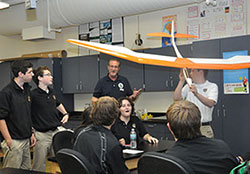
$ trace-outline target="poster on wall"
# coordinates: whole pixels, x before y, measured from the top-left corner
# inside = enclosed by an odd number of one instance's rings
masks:
[[[91,22],[93,23],[89,23],[89,41],[94,42],[98,42],[99,44],[100,34],[100,29],[99,22]]]
[[[188,34],[197,36],[199,39],[200,31],[199,18],[199,7],[197,6],[191,6],[193,7],[189,7],[188,10],[187,28],[187,32]],[[195,40],[192,38],[188,38],[188,40]]]
[[[216,0],[216,6],[211,5],[207,5],[205,1],[196,6],[188,7],[187,12],[187,33],[192,34],[198,36],[199,40],[205,40],[209,39],[226,37],[243,35],[246,34],[247,25],[246,18],[246,6],[247,8],[246,0]]]
[[[175,32],[176,34],[176,26],[177,16],[175,15],[169,15],[171,16],[166,16],[162,17],[162,32],[164,32],[170,34],[171,34],[172,22],[174,19],[174,24]],[[162,47],[167,47],[172,46],[171,42],[171,38],[166,37],[162,37]],[[176,43],[176,38],[175,41]]]
[[[124,41],[123,36],[123,18],[117,18],[113,19],[105,20],[103,21],[93,22],[85,24],[79,25],[78,39],[80,40],[94,42],[106,44],[123,46]],[[99,52],[87,49],[89,51],[86,51],[86,48],[80,47],[78,47],[79,53],[78,55],[93,54],[98,54]]]
[[[112,42],[112,25],[111,20],[108,20],[104,21],[100,21],[100,43],[107,44],[111,44]]]
[[[248,69],[241,69],[239,70],[225,70],[223,71],[224,87],[224,94],[248,94],[249,92],[249,84]],[[225,52],[223,52],[223,59],[227,59],[237,55],[248,55],[248,50],[243,50],[243,51]]]

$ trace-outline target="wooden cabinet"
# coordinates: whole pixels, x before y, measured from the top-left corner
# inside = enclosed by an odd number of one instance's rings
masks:
[[[63,89],[63,93],[92,93],[97,82],[99,78],[99,70],[98,59],[98,55],[91,55],[87,56],[83,56],[79,57],[67,58],[62,59],[62,69]]]
[[[145,65],[145,87],[145,91],[170,91],[173,86],[173,78],[170,78],[170,72],[171,68],[167,67],[158,66],[150,65]],[[144,50],[144,53],[152,54],[165,55],[173,55],[173,51],[172,48],[168,47],[164,47],[166,48],[158,48],[148,49]]]
[[[100,53],[99,57],[96,55],[85,56],[69,58],[62,59],[63,93],[92,93],[97,82],[99,78],[105,77],[108,73],[107,67],[109,59],[118,59],[121,63],[119,74],[127,78],[130,83],[132,89],[134,88],[138,89],[143,88],[144,91],[174,91],[178,83],[179,79],[179,69],[159,66],[155,66],[139,64],[112,56],[106,54]],[[166,47],[164,48],[157,48],[151,49],[141,50],[137,51],[147,53],[171,56],[176,56],[174,51],[172,47]],[[182,45],[178,47],[180,51],[183,55],[188,57],[192,57],[191,45]],[[97,64],[99,59],[99,65]]]
[[[10,82],[11,78],[11,73],[12,75],[10,64],[12,63],[8,62],[4,62],[0,63],[0,72],[1,76],[0,81],[0,90],[1,90]]]
[[[249,123],[250,123],[250,119],[249,115],[250,111],[250,94],[234,94],[236,95],[228,94],[222,94],[222,101],[221,106],[223,121],[223,136],[224,140],[228,143],[232,150],[237,154],[243,154],[250,151],[249,149],[250,141],[250,136],[249,132],[250,128]],[[221,39],[221,45],[220,43],[221,54],[224,52],[230,52],[235,51],[248,50],[248,55],[250,52],[250,36],[242,36],[238,37],[227,38]],[[221,83],[223,83],[223,79],[221,79]]]
[[[174,91],[179,81],[179,71],[181,71],[177,68],[166,67],[149,65],[145,65],[145,91]],[[144,53],[155,54],[168,56],[172,56],[176,57],[176,55],[173,48],[171,47],[166,47],[162,48],[158,48],[148,49],[144,50]],[[182,46],[178,46],[178,48],[182,55],[188,57],[192,57],[192,54],[191,45],[180,45]]]

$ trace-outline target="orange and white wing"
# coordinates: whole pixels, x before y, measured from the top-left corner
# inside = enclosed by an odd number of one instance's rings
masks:
[[[90,49],[107,54],[124,59],[130,61],[142,64],[145,64],[154,65],[172,67],[178,68],[182,68],[205,69],[237,69],[250,68],[250,56],[235,56],[231,58],[227,59],[221,59],[199,58],[182,58],[152,54],[140,53],[135,52],[127,48],[118,46],[102,44],[98,43],[69,39],[67,42],[83,47]]]

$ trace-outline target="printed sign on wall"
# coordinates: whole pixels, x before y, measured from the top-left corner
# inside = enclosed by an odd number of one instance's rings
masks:
[[[164,32],[168,34],[171,34],[172,25],[172,21],[174,21],[175,34],[176,32],[176,24],[177,16],[175,15],[169,15],[171,16],[166,16],[162,17],[162,32]],[[167,37],[162,37],[162,47],[165,47],[172,46],[171,42],[171,38]],[[176,43],[176,38],[175,41]]]
[[[249,84],[248,69],[241,69],[239,70],[225,70],[223,71],[224,85],[224,94],[248,94],[249,92]],[[246,50],[242,50],[244,51],[225,52],[223,54],[223,59],[227,59],[237,55],[248,55],[248,51]]]

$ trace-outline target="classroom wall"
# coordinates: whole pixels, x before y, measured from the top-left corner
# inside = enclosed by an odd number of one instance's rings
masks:
[[[127,48],[134,49],[144,48],[161,47],[161,39],[157,38],[148,38],[145,33],[154,32],[161,32],[161,27],[162,17],[164,16],[173,15],[177,14],[177,28],[178,32],[186,33],[186,24],[187,6],[184,7],[180,7],[162,10],[138,15],[134,16],[130,16],[124,17],[124,43]],[[21,41],[21,35],[11,36],[0,36],[0,58],[8,58],[19,57],[23,54],[27,54],[32,53],[50,51],[65,49],[68,53],[69,57],[78,55],[78,49],[76,46],[69,44],[65,42],[68,38],[74,39],[78,39],[78,27],[71,27],[63,28],[62,32],[56,34],[56,39],[54,40]],[[165,112],[173,100],[172,98],[173,92],[143,92],[139,98],[136,102],[136,108],[141,109],[145,108],[151,112]],[[91,102],[91,98],[92,94],[74,94],[75,111],[82,111],[87,104]],[[136,46],[134,43],[138,29],[144,44],[140,47]],[[186,44],[190,42],[184,39],[177,41],[178,44]],[[250,22],[247,22],[247,33],[250,34]],[[247,11],[250,11],[250,4],[247,0]],[[86,48],[85,52],[88,54],[89,52]],[[249,14],[247,14],[247,18],[249,19]]]
[[[143,92],[135,102],[135,107],[138,111],[138,109],[142,110],[146,109],[149,112],[166,112],[168,107],[172,104],[173,100],[172,98],[173,94],[173,92]],[[92,94],[76,94],[74,97],[75,111],[83,111],[91,102],[91,100]]]
[[[52,51],[59,50],[63,50],[61,49],[67,50],[68,56],[68,57],[77,56],[78,54],[78,48],[75,46],[66,42],[66,40],[70,38],[73,39],[78,39],[78,27],[76,26],[74,27],[68,27],[63,29],[61,33],[57,33],[56,35],[56,39],[52,40],[47,40],[45,39],[41,40],[27,41],[23,41],[21,35],[8,36],[4,36],[0,35],[0,60],[4,58],[11,58],[20,57],[24,54],[28,54],[42,52]]]
[[[124,20],[124,30],[125,46],[132,49],[147,48],[161,47],[161,38],[151,37],[146,36],[147,33],[156,32],[161,32],[162,30],[162,17],[165,16],[173,15],[177,14],[177,31],[180,33],[186,33],[187,31],[186,25],[187,7],[191,6],[193,5],[189,5],[189,6],[180,7],[153,12],[149,13],[141,14],[141,15],[125,17]],[[135,39],[136,37],[136,33],[138,33],[138,30],[141,35],[141,39],[143,40],[143,45],[139,47],[134,44]],[[176,44],[185,44],[190,43],[187,39],[179,39]],[[139,23],[138,21],[139,18]]]

